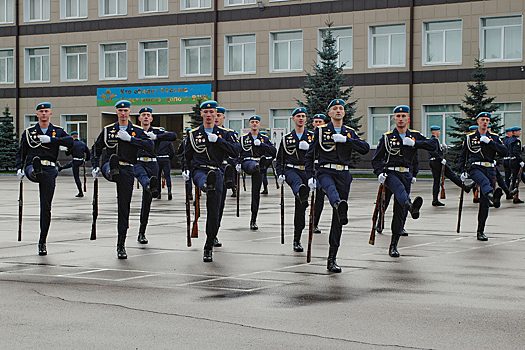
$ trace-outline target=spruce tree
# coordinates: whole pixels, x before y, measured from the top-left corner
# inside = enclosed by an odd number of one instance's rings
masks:
[[[0,119],[1,120],[0,127],[0,164],[3,170],[7,171],[16,167],[15,160],[18,149],[18,141],[16,138],[16,134],[14,131],[13,119],[9,111],[9,107],[6,105],[3,115]]]
[[[199,99],[198,97],[196,104],[192,107],[193,113],[190,114],[190,119],[191,117],[190,124],[192,129],[198,127],[203,124],[203,119],[200,113],[201,109],[200,106],[203,101],[204,103],[204,99]]]
[[[338,63],[339,51],[336,50],[336,38],[334,38],[332,30],[333,22],[326,21],[326,24],[328,28],[323,39],[323,43],[322,50],[316,50],[320,59],[320,63],[316,63],[312,65],[313,73],[306,72],[305,86],[302,87],[302,91],[306,100],[305,102],[296,99],[299,106],[307,108],[307,128],[311,130],[313,129],[312,123],[314,114],[324,114],[328,117],[328,111],[327,107],[332,100],[336,99],[342,99],[345,103],[345,116],[343,120],[344,124],[353,128],[360,135],[364,134],[358,132],[361,126],[359,123],[362,117],[354,117],[356,111],[355,107],[357,100],[349,101],[353,90],[352,86],[343,89],[345,82],[345,78],[343,72],[346,62]],[[354,152],[352,156],[352,164],[356,164],[360,158],[359,154]]]
[[[471,76],[475,83],[467,83],[468,94],[465,94],[465,99],[462,100],[463,104],[459,106],[465,115],[453,116],[456,125],[451,126],[451,131],[448,132],[448,135],[453,138],[452,145],[448,151],[448,158],[452,163],[453,169],[457,171],[459,154],[466,134],[470,132],[469,127],[473,125],[477,125],[477,121],[476,116],[481,112],[487,112],[492,113],[498,109],[497,105],[492,104],[496,97],[487,97],[488,86],[485,83],[486,73],[482,60],[475,59],[475,69]],[[500,123],[501,119],[498,115],[493,115],[491,119],[492,133],[500,134],[501,127]]]

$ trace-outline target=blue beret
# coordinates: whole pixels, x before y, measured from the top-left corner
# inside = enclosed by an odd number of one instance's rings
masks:
[[[200,106],[201,109],[212,108],[217,108],[217,102],[212,100],[207,100],[209,101],[204,101]]]
[[[510,127],[508,128],[506,128],[505,131],[506,132],[514,131],[512,129],[514,128]]]
[[[217,113],[220,113],[225,114],[226,111],[224,107],[217,107]]]
[[[481,112],[477,115],[476,119],[482,117],[486,117],[490,119],[491,117],[491,113],[487,112]]]
[[[36,106],[36,110],[44,109],[48,109],[51,108],[51,103],[47,102],[42,102],[44,103],[41,103]]]
[[[153,112],[152,108],[148,107],[144,107],[139,110],[139,114],[144,113],[142,112],[147,112],[151,113]]]
[[[321,119],[325,120],[326,118],[327,117],[323,114],[317,114],[313,116],[313,119]]]
[[[261,117],[256,115],[252,116],[249,118],[249,121],[253,120],[257,120],[260,121],[261,119]]]
[[[478,126],[476,125],[472,125],[474,126],[470,126],[469,129],[471,131],[479,129],[478,128]]]
[[[515,126],[511,128],[513,132],[514,131],[518,131],[521,130],[521,127],[517,126]]]
[[[191,128],[186,128],[186,132],[188,132],[192,130]]]
[[[328,108],[329,110],[332,106],[337,105],[342,105],[344,108],[345,104],[344,100],[340,99],[335,99],[329,104]]]
[[[442,129],[438,126],[434,126],[436,125],[432,126],[431,125],[430,130],[440,130]]]
[[[261,130],[263,131],[260,131],[261,134],[266,135],[267,135],[267,131]]]
[[[71,135],[76,135],[74,134],[78,135],[78,132],[76,131],[74,131],[69,134]]]
[[[306,109],[303,107],[299,107],[297,108],[292,112],[292,116],[294,116],[299,113],[305,113],[306,115]]]
[[[130,108],[131,106],[131,102],[127,100],[120,100],[115,104],[115,108]]]
[[[400,105],[396,107],[395,107],[393,111],[394,115],[396,113],[408,113],[410,112],[410,108],[408,106],[404,105]]]

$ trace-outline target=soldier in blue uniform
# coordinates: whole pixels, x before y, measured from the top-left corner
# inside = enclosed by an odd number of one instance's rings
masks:
[[[183,177],[185,181],[189,180],[191,171],[194,184],[204,192],[206,193],[206,207],[207,211],[206,226],[206,242],[204,247],[203,262],[213,262],[212,253],[215,240],[219,227],[219,213],[221,198],[223,191],[223,173],[221,169],[221,165],[224,159],[229,156],[236,157],[238,150],[236,146],[226,140],[228,133],[226,130],[215,125],[217,101],[205,101],[200,106],[203,123],[200,127],[194,129],[189,132],[185,145],[184,156],[186,164],[186,169],[183,173]]]
[[[370,148],[369,144],[360,138],[353,129],[342,124],[345,113],[345,102],[341,99],[335,99],[328,106],[329,114],[331,121],[325,125],[318,126],[315,130],[313,140],[305,157],[305,164],[309,188],[313,190],[317,189],[315,175],[322,188],[326,192],[333,210],[329,241],[330,248],[327,263],[327,269],[331,272],[340,273],[341,269],[336,262],[336,257],[340,242],[342,231],[342,226],[348,223],[347,211],[348,207],[347,201],[352,180],[352,176],[348,169],[352,159],[352,152],[356,151],[361,154],[366,154]],[[313,160],[318,159],[317,174],[315,174],[316,166]]]
[[[313,233],[319,234],[323,232],[318,227],[324,205],[325,193],[322,189],[320,183],[317,182],[315,198],[314,209],[314,224]],[[318,126],[326,124],[327,117],[323,114],[315,114],[313,118],[312,124],[315,130]],[[315,168],[317,169],[318,160],[316,158],[314,161]]]
[[[521,127],[517,126],[511,128],[513,135],[508,141],[508,154],[509,164],[511,171],[512,182],[511,183],[511,188],[517,193],[516,187],[518,180],[518,176],[520,168],[523,168],[525,164],[521,156],[522,149],[522,145],[519,139],[521,135]],[[517,197],[513,199],[513,204],[520,204],[524,202],[519,198]],[[522,177],[521,181],[525,181],[525,174],[522,173]]]
[[[487,241],[488,239],[484,233],[485,225],[489,210],[489,202],[497,209],[500,205],[500,199],[503,193],[501,188],[494,189],[495,172],[494,167],[494,159],[497,154],[503,156],[507,156],[507,149],[496,134],[492,134],[488,130],[491,114],[487,112],[481,112],[477,116],[478,129],[466,135],[464,140],[459,158],[459,166],[461,174],[461,180],[464,181],[470,173],[470,176],[480,188],[480,193],[478,217],[477,239],[481,241]]]
[[[510,188],[511,180],[510,158],[508,156],[503,158],[503,163],[505,178],[505,183],[508,188]],[[508,148],[508,143],[510,139],[513,135],[512,128],[510,127],[505,129],[506,136],[502,139],[503,144]],[[512,199],[512,197],[509,198],[509,195],[507,195],[506,199]]]
[[[161,191],[162,189],[160,181],[162,176],[165,178],[168,191],[168,200],[172,200],[172,194],[171,169],[171,161],[175,154],[175,150],[172,141],[159,141],[157,148],[157,153],[158,175],[157,177],[159,180],[158,194],[157,199],[161,199]],[[162,133],[166,130],[162,127],[158,128]]]
[[[223,192],[221,195],[221,199],[219,212],[218,227],[220,228],[221,221],[222,219],[227,191],[228,188],[232,188],[234,183],[234,175],[235,171],[234,167],[235,165],[230,164],[228,160],[232,159],[236,159],[239,157],[228,157],[224,159],[221,165],[221,169],[224,175],[224,181]],[[217,107],[217,114],[215,120],[215,124],[221,129],[221,133],[226,141],[232,143],[236,149],[237,155],[240,153],[240,144],[237,138],[237,135],[234,130],[230,129],[225,129],[223,125],[225,118],[225,108],[221,107]],[[218,239],[216,235],[214,242],[214,247],[221,247],[222,243]]]
[[[399,257],[397,246],[405,224],[407,213],[410,212],[413,219],[418,219],[423,201],[418,195],[413,202],[410,198],[411,185],[415,183],[416,179],[414,175],[414,158],[417,154],[417,149],[424,149],[431,152],[436,150],[435,141],[427,138],[417,131],[408,129],[410,121],[409,106],[401,105],[394,108],[394,120],[396,127],[382,136],[378,143],[372,162],[374,172],[378,177],[379,182],[386,185],[386,196],[387,200],[394,194],[394,213],[391,225],[392,236],[389,251],[390,257]]]
[[[176,153],[180,158],[181,170],[183,174],[186,170],[190,171],[186,167],[186,162],[184,158],[184,150],[186,146],[187,138],[191,129],[192,128],[187,128],[185,132],[185,135],[183,139],[180,143]],[[192,187],[193,189],[191,178],[191,172],[189,180],[185,180],[185,185],[188,189],[189,197],[190,200],[193,200]]]
[[[40,204],[40,236],[38,246],[39,255],[47,255],[46,241],[50,225],[51,215],[51,205],[54,194],[57,174],[56,163],[59,151],[59,146],[64,146],[69,148],[73,147],[73,138],[66,133],[60,126],[56,126],[49,122],[52,112],[50,103],[45,102],[36,105],[36,114],[38,119],[38,123],[24,130],[21,137],[19,149],[16,156],[17,175],[20,181],[26,175],[29,180],[39,184]]]
[[[313,132],[309,131],[305,129],[306,117],[306,110],[303,106],[294,110],[292,114],[292,119],[295,125],[294,130],[282,137],[277,154],[276,163],[276,170],[278,177],[278,181],[281,186],[286,182],[290,186],[295,197],[294,226],[294,233],[293,248],[295,252],[303,252],[303,248],[301,244],[301,238],[302,232],[305,226],[305,212],[308,205],[308,200],[309,190],[307,185],[308,181],[305,168],[305,162],[304,158],[313,140]]]
[[[76,130],[70,133],[74,141],[73,147],[66,150],[66,156],[72,155],[74,159],[63,166],[58,165],[58,172],[62,171],[63,169],[72,168],[73,173],[75,182],[78,190],[78,194],[74,197],[83,197],[82,185],[79,174],[79,169],[85,162],[90,160],[90,151],[87,145],[83,142],[79,140],[78,133]]]
[[[142,186],[143,192],[140,219],[140,226],[137,241],[142,244],[147,244],[148,240],[146,238],[145,233],[148,222],[152,199],[158,197],[160,184],[158,176],[159,169],[157,162],[157,151],[159,144],[163,141],[170,142],[176,140],[177,135],[173,132],[167,132],[157,127],[152,127],[151,122],[153,121],[152,108],[148,107],[144,107],[139,110],[139,120],[144,131],[154,142],[155,146],[154,150],[139,149],[137,155],[137,161],[133,169],[136,177]],[[171,185],[169,188],[169,194],[171,194]]]
[[[240,141],[242,149],[240,157],[242,164],[242,170],[251,176],[252,188],[251,211],[250,230],[257,230],[258,228],[256,221],[259,208],[260,196],[260,192],[262,181],[262,174],[266,172],[267,166],[266,161],[267,157],[274,158],[276,154],[276,149],[271,143],[268,137],[262,135],[259,131],[261,118],[257,115],[249,117],[250,132],[242,136]]]
[[[463,184],[459,178],[446,163],[446,159],[444,159],[444,151],[448,146],[444,143],[442,144],[438,141],[441,134],[441,128],[438,126],[431,126],[430,129],[432,135],[430,139],[435,143],[436,150],[428,152],[429,162],[433,178],[433,197],[432,206],[444,206],[445,204],[439,201],[438,197],[440,189],[441,175],[442,168],[444,165],[445,171],[444,176],[452,181],[456,185],[461,188]]]
[[[91,151],[91,160],[93,168],[92,174],[94,178],[98,177],[100,173],[109,181],[116,183],[117,187],[118,219],[117,257],[120,259],[127,259],[127,254],[125,248],[125,243],[129,222],[130,205],[133,191],[135,174],[134,167],[137,161],[137,155],[139,150],[154,151],[154,143],[141,127],[133,124],[129,121],[129,117],[131,110],[131,103],[126,100],[120,100],[115,106],[118,119],[116,123],[105,126],[93,145]],[[106,149],[105,157],[102,162],[101,168],[99,162],[103,149]]]
[[[265,195],[269,194],[268,189],[268,180],[267,173],[269,166],[273,160],[273,158],[267,157],[266,158],[265,162],[264,160],[265,168],[266,169],[261,169],[261,174],[263,191],[260,193]],[[266,131],[260,131],[260,134],[264,136],[268,137],[268,135]]]
[[[503,177],[498,168],[497,163],[497,159],[495,159],[494,162],[494,167],[496,175],[496,181],[497,185],[501,188],[506,195],[506,198],[509,199],[513,197],[517,192],[517,189],[513,189],[512,191],[509,190],[509,186],[507,186]],[[491,125],[489,123],[488,130],[488,131],[492,133]],[[503,144],[505,145],[505,144],[502,139]],[[491,206],[490,202],[488,206]]]

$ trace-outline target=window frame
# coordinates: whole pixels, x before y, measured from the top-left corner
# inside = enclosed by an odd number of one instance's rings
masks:
[[[51,5],[50,5],[52,0],[38,0],[40,4],[40,18],[36,19],[32,19],[30,18],[31,10],[31,1],[35,1],[33,0],[24,0],[23,9],[24,15],[23,13],[24,21],[25,22],[39,22],[50,21],[50,9]],[[44,3],[45,2],[46,2],[48,6],[46,7]]]
[[[169,78],[169,42],[168,38],[163,40],[157,40],[143,41],[139,42],[139,79],[156,79]],[[154,50],[157,51],[157,75],[152,76],[150,75],[146,75],[146,59],[145,55],[146,51],[150,51],[150,49],[145,49],[143,44],[152,43],[156,42],[166,42],[166,48],[158,48]],[[167,53],[166,60],[166,69],[167,75],[158,75],[159,67],[159,58],[158,51],[161,49],[165,49]]]
[[[441,104],[424,104],[421,109],[422,115],[421,123],[423,132],[425,134],[430,138],[431,134],[429,128],[433,125],[429,125],[427,116],[431,114],[434,115],[441,115],[441,124],[439,125],[441,128],[441,134],[439,140],[440,144],[441,143],[451,144],[454,140],[448,136],[448,131],[446,121],[448,116],[452,117],[454,115],[461,115],[462,112],[459,108],[460,104],[448,103]],[[456,111],[447,111],[431,112],[427,112],[427,108],[432,106],[457,106],[458,110]]]
[[[374,118],[381,118],[388,117],[389,127],[391,127],[383,132],[387,132],[391,130],[395,127],[395,123],[393,122],[393,118],[394,114],[393,111],[396,106],[369,106],[367,109],[368,113],[367,120],[367,141],[370,145],[371,149],[377,149],[377,144],[379,140],[373,140],[374,132]],[[381,113],[373,114],[372,112],[374,108],[385,108],[391,111],[391,112],[387,114]]]
[[[230,1],[232,0],[226,0],[224,1],[224,5],[225,7],[238,6],[255,5],[257,4],[257,0],[242,0],[243,3],[241,4],[230,4]]]
[[[520,121],[520,125],[505,125],[505,115],[509,113],[514,113],[518,112],[518,111],[508,110],[501,110],[500,108],[492,113],[492,115],[499,115],[500,117],[500,126],[510,127],[515,126],[519,126],[521,127],[523,123],[523,111],[522,102],[520,101],[517,101],[513,102],[493,102],[494,105],[506,105],[519,104],[519,111],[520,115],[521,113]]]
[[[50,83],[50,77],[51,56],[50,47],[49,46],[45,47],[26,47],[24,50],[24,82],[27,84],[31,84]],[[44,76],[44,72],[42,62],[41,60],[41,80],[30,80],[31,68],[31,57],[44,57],[47,55],[30,55],[29,52],[31,50],[37,50],[39,49],[47,49],[48,51],[47,57],[48,57],[48,80],[43,80]]]
[[[73,82],[88,81],[89,77],[89,62],[88,55],[89,53],[87,44],[83,44],[79,45],[65,45],[60,47],[61,57],[61,82]],[[69,65],[68,67],[68,59],[67,61],[68,56],[77,56],[77,63],[78,67],[77,74],[78,74],[77,79],[70,79],[67,77]],[[85,69],[86,79],[80,78],[81,74],[81,63],[80,56],[85,54],[86,60],[86,65]],[[75,47],[85,47],[86,50],[85,53],[79,53],[69,54],[66,52],[67,48],[72,48]]]
[[[66,2],[69,0],[60,0],[60,19],[63,20],[70,20],[88,18],[88,11],[89,9],[88,4],[88,0],[75,0],[78,4],[78,16],[72,16],[68,17],[66,13]],[[86,14],[85,16],[80,15],[81,10],[82,6]]]
[[[269,129],[271,130],[278,127],[275,126],[275,121],[278,120],[287,120],[288,122],[288,127],[287,125],[286,130],[285,134],[286,134],[292,131],[295,127],[295,125],[292,119],[292,112],[293,112],[295,108],[271,108],[269,111]],[[276,111],[288,111],[287,115],[283,115],[281,116],[279,115],[275,116],[274,113]]]
[[[190,7],[185,7],[185,1],[187,0],[181,0],[180,3],[180,10],[183,11],[193,10],[208,9],[212,8],[212,4],[211,0],[204,0],[204,2],[205,1],[209,1],[210,5],[208,6]],[[198,1],[203,1],[201,0]]]
[[[4,0],[4,8],[2,9],[5,17],[4,21],[0,20],[0,24],[10,24],[14,23],[14,17],[15,1],[13,0]],[[9,5],[8,5],[9,3],[11,7],[9,10]],[[10,14],[10,19],[8,18],[9,16]],[[1,11],[0,11],[1,14],[3,12]]]
[[[304,64],[304,36],[303,30],[298,30],[275,31],[269,33],[269,41],[270,49],[269,53],[270,65],[269,64],[270,73],[282,73],[299,72],[303,72]],[[292,40],[274,40],[274,35],[279,34],[283,34],[286,33],[301,33],[301,39],[293,39],[294,42],[300,40],[302,49],[301,52],[301,68],[290,68],[291,64],[291,44]],[[284,42],[288,41],[288,69],[275,69],[275,62],[274,58],[275,50],[275,42]]]
[[[212,76],[213,66],[213,56],[214,54],[212,44],[212,37],[196,37],[194,38],[181,38],[180,44],[181,50],[181,68],[180,66],[181,77],[195,77],[208,76]],[[195,74],[188,74],[186,71],[186,55],[187,45],[186,45],[189,40],[209,40],[210,58],[210,73],[204,74],[200,72],[201,68],[200,59],[201,59],[200,55],[201,53],[200,49],[203,47],[208,47],[207,45],[195,46],[189,46],[193,48],[199,47],[199,63],[198,65],[199,69],[199,73]]]
[[[343,70],[352,70],[353,68],[354,54],[353,56],[354,44],[354,38],[353,29],[354,29],[352,25],[348,26],[338,27],[332,28],[332,32],[337,30],[352,29],[352,36],[351,34],[352,41],[352,45],[351,49],[352,53],[352,60],[343,67]],[[328,30],[328,26],[324,28],[318,28],[318,49],[322,51],[323,43],[323,32]],[[340,49],[339,36],[333,35],[336,40],[336,49],[339,53],[342,49]],[[340,55],[338,55],[337,63],[338,67],[341,65],[340,59]],[[318,56],[318,61],[320,64],[320,59]],[[278,0],[281,1],[289,1],[287,0]]]
[[[427,21],[422,23],[422,51],[422,66],[432,66],[455,65],[462,65],[462,52],[463,42],[461,39],[460,56],[460,61],[454,61],[446,62],[446,32],[451,31],[459,31],[462,39],[463,35],[463,18],[446,20]],[[431,62],[427,61],[428,55],[428,44],[427,36],[429,32],[442,32],[444,37],[443,42],[442,52],[443,56],[443,60],[439,62]],[[426,25],[429,23],[452,22],[458,22],[459,20],[461,28],[457,29],[432,30],[430,31],[426,30]]]
[[[155,0],[156,2],[156,8],[158,8],[154,11],[145,11],[144,9],[145,1],[148,1],[146,0],[139,0],[139,13],[142,14],[161,13],[170,11],[169,10],[169,0]],[[160,2],[165,2],[166,9],[164,10],[160,10],[159,7]],[[185,0],[180,0],[183,1]]]
[[[523,61],[523,15],[509,15],[505,16],[499,16],[481,17],[479,21],[479,26],[480,30],[479,34],[480,50],[480,60],[483,60],[485,62],[519,62]],[[495,26],[491,27],[487,27],[483,25],[484,21],[488,19],[505,18],[510,18],[513,17],[519,17],[521,20],[520,29],[520,38],[519,42],[521,46],[521,51],[520,49],[521,57],[519,58],[512,58],[508,59],[503,57],[505,49],[505,28],[515,26],[519,26],[517,25]],[[502,28],[501,39],[501,49],[500,47],[501,58],[489,59],[485,58],[485,31],[486,28]]]
[[[0,49],[0,52],[5,51],[7,52],[10,51],[12,55],[9,57],[10,56],[4,57],[0,57],[0,62],[4,60],[5,60],[5,65],[4,63],[3,68],[0,64],[0,69],[5,69],[5,75],[6,79],[5,82],[1,81],[0,80],[0,85],[3,85],[14,84],[14,79],[15,75],[14,66],[15,63],[14,58],[14,48],[8,48],[4,49]],[[9,75],[9,58],[12,62],[11,63],[12,72],[11,73],[13,80],[13,81],[9,81],[8,79]]]
[[[128,51],[127,42],[118,42],[116,43],[103,43],[99,44],[99,81],[124,80],[128,80]],[[117,54],[117,65],[116,69],[117,73],[117,77],[105,77],[105,58],[106,52],[104,49],[106,45],[126,45],[125,51],[108,51],[108,52]],[[118,65],[118,53],[125,52],[126,54],[126,77],[118,77],[119,66]]]
[[[225,56],[224,63],[224,69],[225,75],[242,75],[257,74],[257,37],[255,33],[249,33],[247,34],[239,34],[225,35],[224,45],[225,49],[224,56]],[[255,70],[253,71],[246,71],[244,66],[245,64],[245,55],[246,51],[245,44],[252,44],[252,42],[248,43],[234,44],[234,46],[242,46],[243,50],[242,54],[243,54],[242,62],[243,70],[241,71],[237,71],[231,72],[229,69],[230,58],[229,49],[231,45],[228,41],[229,38],[234,37],[239,37],[242,36],[253,36],[254,39],[253,43],[255,46],[255,66],[254,64]]]
[[[69,135],[70,133],[69,129],[68,131],[68,126],[71,125],[77,125],[76,131],[78,132],[79,139],[87,144],[87,143],[89,132],[88,122],[89,118],[88,114],[79,113],[79,114],[60,114],[61,124],[65,130]],[[85,121],[67,121],[68,117],[78,117],[76,116],[81,116],[85,117]],[[84,138],[80,127],[80,124],[85,124],[86,134]]]
[[[128,7],[127,0],[99,0],[99,17],[103,17],[122,16],[126,16],[128,11]],[[104,6],[106,1],[115,1],[117,4],[116,8],[117,12],[113,14],[105,14],[104,12],[105,6]],[[118,12],[119,8],[119,2],[124,2],[125,11],[124,13],[120,13]]]
[[[368,26],[368,69],[385,68],[401,68],[406,67],[407,58],[406,51],[407,47],[406,34],[406,23],[394,23],[396,24],[373,25]],[[388,64],[384,64],[376,65],[373,63],[374,57],[374,50],[373,39],[380,36],[388,36]],[[392,56],[391,57],[392,35],[397,34],[402,34],[404,39],[404,47],[403,56],[404,54],[403,64],[391,64]],[[396,26],[403,26],[404,30],[405,31],[397,33],[381,34],[372,34],[374,28],[385,27],[394,27]]]

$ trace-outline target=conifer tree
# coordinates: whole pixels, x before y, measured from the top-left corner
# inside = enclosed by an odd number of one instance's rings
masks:
[[[9,107],[6,105],[3,115],[0,119],[1,120],[0,127],[0,164],[3,170],[7,171],[16,167],[15,160],[18,149],[18,141],[16,138],[16,134],[14,131],[13,119],[9,111]]]

